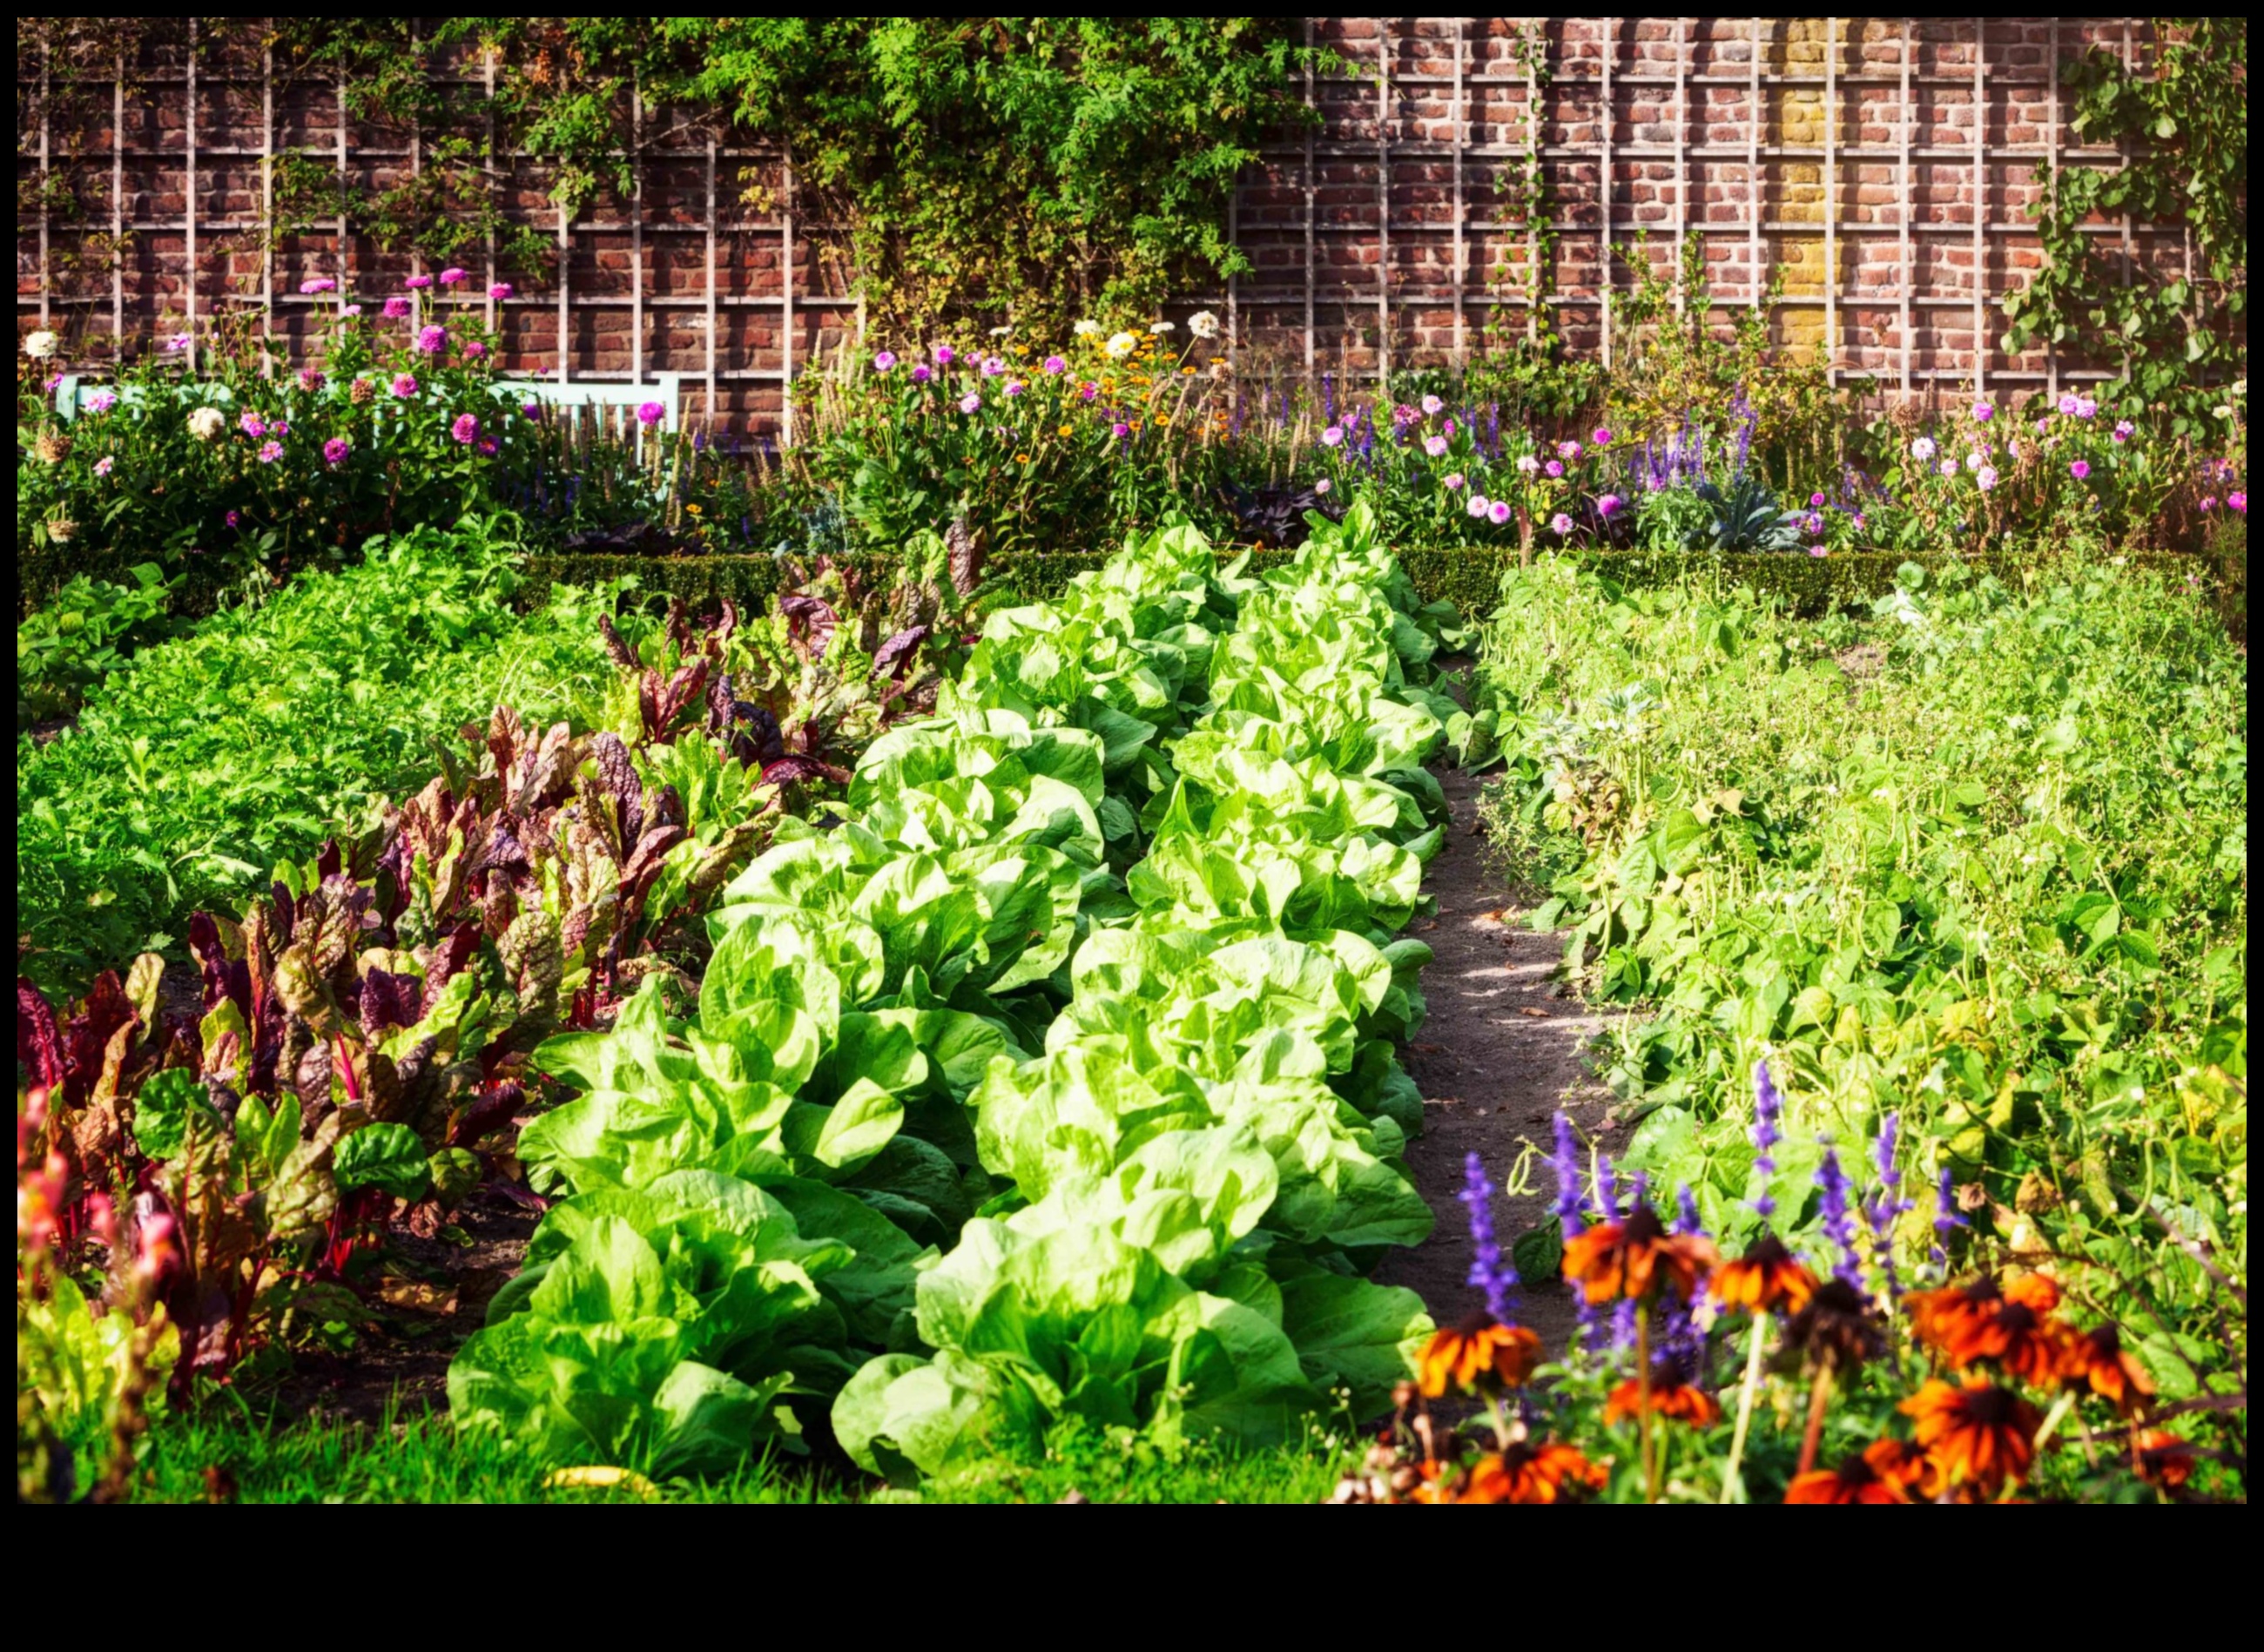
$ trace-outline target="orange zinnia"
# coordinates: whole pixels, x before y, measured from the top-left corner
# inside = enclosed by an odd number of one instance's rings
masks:
[[[1453,1388],[1484,1388],[1522,1386],[1539,1361],[1540,1339],[1529,1329],[1504,1324],[1481,1311],[1454,1328],[1438,1330],[1426,1345],[1419,1359],[1419,1386],[1423,1396],[1435,1398]]]
[[[1653,1415],[1704,1428],[1719,1420],[1720,1406],[1711,1395],[1671,1377],[1662,1381],[1655,1378],[1648,1391],[1648,1408]],[[1639,1415],[1644,1407],[1644,1393],[1640,1382],[1631,1378],[1617,1386],[1607,1397],[1604,1420],[1608,1425]]]
[[[1772,1235],[1759,1240],[1740,1257],[1716,1268],[1709,1285],[1717,1300],[1726,1307],[1742,1307],[1753,1312],[1770,1312],[1783,1308],[1796,1312],[1806,1304],[1817,1287],[1814,1276],[1792,1255],[1782,1241]]]
[[[1835,1470],[1816,1470],[1795,1477],[1782,1499],[1787,1505],[1900,1504],[1912,1503],[1912,1493],[1921,1477],[1925,1458],[1898,1440],[1884,1438],[1873,1442],[1860,1454],[1845,1458]]]
[[[2194,1452],[2190,1443],[2160,1430],[2145,1430],[2133,1436],[2131,1442],[2135,1466],[2141,1478],[2166,1490],[2181,1488],[2191,1474]]]
[[[2138,1409],[2155,1391],[2152,1379],[2133,1356],[2121,1347],[2117,1327],[2104,1323],[2087,1332],[2070,1335],[2063,1351],[2062,1376],[2070,1386],[2087,1386],[2127,1415]]]
[[[1622,1221],[1598,1225],[1564,1241],[1562,1277],[1584,1289],[1587,1300],[1597,1305],[1622,1296],[1639,1300],[1650,1298],[1661,1283],[1673,1283],[1686,1300],[1694,1299],[1699,1283],[1717,1260],[1712,1243],[1699,1234],[1671,1234],[1655,1212],[1644,1206]]]
[[[2035,1408],[2009,1390],[1976,1378],[1957,1387],[1939,1379],[1928,1381],[1899,1408],[1915,1419],[1915,1435],[1948,1485],[1954,1488],[1969,1484],[1992,1493],[2006,1479],[2024,1479],[2034,1455],[2034,1438],[2042,1422]]]
[[[1539,1445],[1519,1441],[1498,1455],[1482,1459],[1472,1470],[1467,1483],[1454,1502],[1476,1504],[1554,1504],[1575,1491],[1601,1489],[1607,1475],[1604,1466],[1592,1462],[1576,1447],[1558,1443]]]

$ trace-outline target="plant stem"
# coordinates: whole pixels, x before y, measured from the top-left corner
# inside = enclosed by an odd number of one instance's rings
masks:
[[[1654,1456],[1650,1378],[1651,1363],[1647,1305],[1639,1305],[1636,1310],[1639,1454],[1646,1488],[1646,1503],[1656,1503],[1658,1500],[1658,1468]]]
[[[1819,1361],[1814,1376],[1802,1445],[1796,1474],[1805,1474],[1813,1468],[1818,1447],[1822,1426],[1831,1391],[1832,1371],[1832,1362],[1827,1355]]]
[[[2065,1390],[2056,1399],[2034,1437],[2033,1447],[2040,1454],[2050,1437],[2074,1405],[2077,1397],[2074,1390]]]
[[[1741,1488],[1739,1471],[1760,1378],[1769,1316],[1766,1311],[1757,1311],[1753,1317],[1750,1345],[1731,1445],[1723,1477],[1721,1503],[1726,1505],[1737,1501]]]

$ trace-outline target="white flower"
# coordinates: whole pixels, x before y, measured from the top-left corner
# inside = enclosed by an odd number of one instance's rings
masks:
[[[1220,323],[1215,313],[1206,310],[1197,312],[1190,317],[1188,324],[1189,330],[1195,338],[1204,339],[1215,338],[1220,332]]]
[[[1130,332],[1118,332],[1108,338],[1105,346],[1107,354],[1113,358],[1120,360],[1128,355],[1137,346],[1138,339]]]
[[[2230,421],[2234,416],[2234,409],[2228,404],[2220,404],[2212,410],[2215,417]],[[34,338],[45,336],[52,338],[52,335],[33,334]]]
[[[989,331],[989,336],[994,338],[1008,338],[1013,331],[1010,325],[991,328]]]
[[[207,442],[219,440],[225,429],[225,418],[218,408],[200,405],[188,415],[187,425],[191,433],[200,440]]]
[[[1074,325],[1073,333],[1078,337],[1096,336],[1102,331],[1101,324],[1090,318],[1079,319]]]
[[[1931,437],[1920,436],[1912,442],[1911,448],[1912,455],[1920,462],[1929,462],[1933,460],[1937,450],[1936,444]]]
[[[67,519],[54,519],[48,521],[46,526],[51,541],[57,543],[69,542],[76,534],[76,525],[73,520]]]
[[[54,331],[47,330],[39,330],[24,338],[23,347],[25,354],[34,360],[47,360],[57,355],[60,346],[60,338]]]
[[[1540,460],[1530,453],[1520,457],[1516,462],[1516,468],[1520,472],[1529,475],[1537,472],[1541,467]]]
[[[1150,325],[1149,331],[1151,335],[1165,335],[1176,331],[1176,324],[1167,320],[1160,320]]]

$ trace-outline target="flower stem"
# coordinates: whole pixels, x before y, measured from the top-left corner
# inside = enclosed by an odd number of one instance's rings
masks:
[[[1725,1505],[1739,1500],[1743,1490],[1738,1474],[1759,1383],[1769,1316],[1766,1311],[1757,1311],[1753,1316],[1751,1341],[1731,1445],[1723,1477],[1721,1503]]]
[[[1653,1452],[1653,1432],[1651,1401],[1651,1363],[1647,1305],[1639,1305],[1636,1310],[1639,1454],[1646,1488],[1646,1503],[1657,1503],[1659,1498],[1658,1467]]]
[[[2034,1437],[2033,1448],[2040,1453],[2049,1439],[2073,1407],[2077,1397],[2074,1390],[2064,1390],[2054,1401]]]
[[[1832,1362],[1827,1355],[1818,1363],[1812,1383],[1809,1408],[1796,1474],[1806,1474],[1813,1468],[1820,1440],[1821,1430],[1832,1386]]]

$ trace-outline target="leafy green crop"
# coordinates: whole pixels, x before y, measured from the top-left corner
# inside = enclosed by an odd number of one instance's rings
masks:
[[[453,534],[431,529],[372,542],[365,564],[301,580],[265,604],[218,615],[192,635],[143,651],[131,673],[88,705],[76,725],[44,746],[18,739],[18,925],[30,975],[47,985],[74,981],[114,960],[171,943],[192,907],[226,905],[264,884],[276,862],[308,858],[326,836],[349,837],[373,823],[383,803],[432,772],[433,743],[508,703],[538,727],[577,711],[590,724],[613,675],[595,627],[617,590],[561,591],[549,608],[529,616],[513,612],[511,557],[485,525],[469,519]]]

